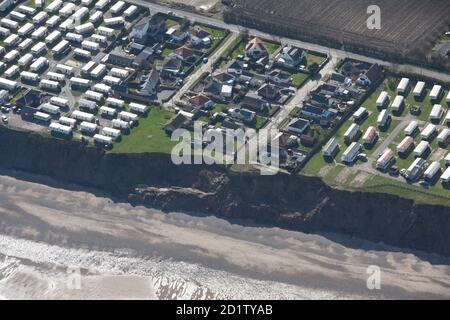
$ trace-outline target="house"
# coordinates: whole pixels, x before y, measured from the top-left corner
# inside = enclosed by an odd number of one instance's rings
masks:
[[[321,85],[318,91],[319,94],[324,95],[335,95],[338,90],[338,87],[334,85],[330,84],[325,84]]]
[[[233,75],[226,73],[220,73],[212,76],[213,80],[217,82],[218,83],[225,85],[233,85],[235,81],[235,77]]]
[[[289,85],[291,83],[292,79],[290,75],[279,70],[272,70],[272,71],[266,74],[266,80],[269,82],[277,84]]]
[[[308,129],[310,124],[308,120],[299,118],[295,118],[291,120],[287,128],[289,132],[300,135],[305,133]]]
[[[332,73],[330,79],[330,81],[338,85],[343,85],[347,84],[347,77],[341,74],[337,73]]]
[[[371,85],[373,83],[381,79],[382,78],[383,70],[381,66],[377,64],[373,64],[364,74],[360,75],[356,82],[356,84],[361,85],[359,86],[367,87]]]
[[[15,104],[20,108],[24,108],[26,106],[33,108],[37,108],[39,106],[43,103],[42,98],[42,96],[40,92],[36,90],[30,89],[21,97],[17,100]]]
[[[234,130],[241,129],[245,126],[244,125],[242,122],[236,121],[231,120],[233,119],[227,118],[222,122],[222,128]]]
[[[228,73],[237,75],[241,75],[243,71],[244,67],[244,62],[241,60],[235,60],[228,66],[227,71]]]
[[[269,55],[269,54],[265,45],[258,37],[253,37],[247,44],[245,48],[245,53],[247,57],[253,60],[259,60],[259,59]]]
[[[138,69],[142,66],[145,65],[146,62],[152,62],[154,57],[154,50],[151,48],[147,47],[139,53],[134,59],[132,65],[132,67]]]
[[[181,112],[171,118],[166,124],[164,128],[165,132],[170,135],[171,134],[177,129],[186,128],[192,124],[192,120],[183,113]]]
[[[276,60],[276,62],[284,66],[289,67],[295,68],[299,66],[302,62],[306,56],[306,52],[302,49],[291,46],[287,46],[283,48],[283,50],[277,55]]]
[[[214,103],[206,96],[205,95],[200,93],[190,99],[189,102],[196,108],[204,109],[208,110],[213,108]]]
[[[145,17],[138,22],[134,25],[130,35],[135,41],[139,43],[146,42],[148,38],[155,38],[159,35],[165,34],[167,28],[166,23],[163,17],[157,14],[149,17]]]
[[[323,108],[319,107],[309,104],[304,104],[300,111],[300,114],[304,116],[305,118],[312,119],[323,124],[328,124],[331,119],[333,115],[331,112]]]
[[[333,105],[334,101],[328,96],[323,95],[319,94],[312,94],[311,97],[310,103],[315,106],[322,107],[328,107],[332,105]]]
[[[266,103],[262,100],[261,99],[250,96],[245,96],[241,102],[241,106],[248,109],[256,112],[260,112],[263,111],[266,105]]]
[[[195,27],[189,29],[187,33],[188,33],[189,39],[190,44],[195,47],[204,46],[208,46],[212,44],[211,34],[203,29],[199,26],[195,26]]]
[[[184,62],[191,62],[191,63],[195,61],[195,56],[193,51],[185,46],[183,46],[176,49],[170,53],[170,57],[179,59],[180,60]]]
[[[257,91],[258,96],[260,96],[265,99],[268,100],[277,100],[280,96],[280,92],[279,87],[276,86],[272,84],[264,84],[264,85],[260,87]]]
[[[146,96],[152,96],[156,95],[160,81],[160,75],[158,71],[154,69],[147,75],[149,76],[144,77],[144,82],[140,87],[139,94]]]
[[[219,98],[221,97],[222,89],[222,85],[214,81],[210,81],[205,85],[204,89],[204,93],[208,96],[219,97]]]
[[[236,119],[245,123],[252,123],[256,118],[256,113],[247,109],[243,108],[236,108],[234,109],[230,109],[229,112],[230,116]]]
[[[161,71],[162,75],[171,77],[172,76],[176,76],[180,73],[182,65],[182,61],[178,59],[174,58],[169,58],[163,65]]]
[[[135,57],[134,57],[123,52],[118,50],[113,50],[108,56],[106,62],[106,63],[117,66],[124,67],[132,67]]]
[[[187,32],[180,29],[180,26],[176,26],[169,28],[166,34],[169,38],[169,41],[176,43],[180,43],[184,42],[187,38],[188,37],[188,33]]]

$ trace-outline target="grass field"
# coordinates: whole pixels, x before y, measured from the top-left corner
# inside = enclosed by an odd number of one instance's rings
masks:
[[[150,109],[148,116],[140,119],[139,125],[131,130],[130,134],[122,136],[122,141],[115,143],[111,152],[118,153],[143,153],[147,152],[152,153],[170,153],[176,142],[171,141],[164,131],[164,126],[173,115],[171,112],[165,110],[155,106]]]

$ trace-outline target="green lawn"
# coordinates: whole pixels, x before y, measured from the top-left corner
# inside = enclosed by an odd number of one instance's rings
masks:
[[[297,72],[299,73],[293,73],[292,76],[292,84],[297,87],[298,86],[309,77],[309,75],[305,73]]]
[[[246,45],[242,40],[237,47],[232,51],[230,55],[232,59],[236,59],[238,55],[244,55],[245,53],[245,47]]]
[[[312,64],[314,63],[318,63],[316,64],[320,65],[324,62],[326,58],[322,56],[311,53],[307,53],[306,58],[306,60],[307,66]]]
[[[155,153],[159,152],[162,153],[170,153],[176,142],[171,141],[164,131],[164,126],[173,115],[173,113],[155,106],[150,109],[147,117],[141,118],[138,126],[132,129],[129,135],[123,135],[121,141],[114,144],[114,146],[111,152],[118,153],[142,153],[146,152]]]
[[[168,18],[167,20],[166,18],[166,24],[167,28],[169,28],[173,27],[180,24],[179,23],[177,20],[176,20]]]
[[[280,48],[280,45],[281,44],[266,40],[262,40],[266,47],[270,55],[271,55],[275,52]]]

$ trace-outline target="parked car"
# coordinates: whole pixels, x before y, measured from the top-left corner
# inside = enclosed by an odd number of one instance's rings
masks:
[[[399,174],[399,170],[397,166],[391,166],[389,169],[389,174],[392,176],[398,176]]]
[[[424,180],[420,180],[419,183],[419,185],[425,188],[429,188],[430,185],[428,181]]]
[[[9,120],[7,116],[3,115],[2,117],[2,121],[6,124],[10,121]]]
[[[363,153],[359,153],[361,154],[358,154],[357,159],[358,157],[358,160],[365,162],[369,161],[368,160],[367,154]]]

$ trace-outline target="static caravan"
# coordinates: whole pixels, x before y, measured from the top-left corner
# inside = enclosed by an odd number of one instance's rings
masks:
[[[34,28],[33,24],[29,23],[25,23],[20,29],[19,27],[18,34],[23,37],[31,33],[34,29]]]
[[[76,120],[68,117],[62,116],[59,119],[59,123],[70,127],[73,128],[76,126]]]
[[[109,146],[112,145],[113,141],[112,138],[104,135],[97,134],[95,135],[94,136],[94,142],[98,144]]]
[[[30,66],[30,68],[32,72],[37,72],[41,71],[48,66],[48,59],[44,57],[40,57],[34,61]]]
[[[6,53],[6,51],[4,47],[2,46],[0,46],[0,55],[2,55]]]
[[[345,142],[348,143],[352,142],[355,140],[356,140],[360,133],[360,126],[354,123],[347,129],[347,130],[344,135]]]
[[[406,136],[398,145],[397,148],[397,152],[401,155],[407,155],[411,150],[414,146],[414,138],[410,136]]]
[[[2,18],[0,21],[0,25],[6,28],[10,29],[17,30],[19,26],[19,23],[16,21],[6,18]]]
[[[379,114],[377,118],[377,123],[378,127],[383,128],[387,126],[388,125],[391,118],[387,109],[383,109]]]
[[[101,115],[101,116],[106,117],[104,116],[111,117],[112,117],[116,115],[116,109],[104,106],[100,107],[99,111]]]
[[[124,18],[120,16],[121,17],[104,18],[104,22],[106,26],[114,26],[123,25],[125,21]]]
[[[114,67],[110,70],[110,74],[115,77],[123,78],[127,78],[129,76],[129,72],[128,70]]]
[[[71,87],[72,86],[83,87],[85,88],[90,87],[91,82],[89,81],[91,80],[76,77],[72,77],[70,80]]]
[[[54,28],[56,26],[60,23],[61,19],[59,16],[53,16],[46,20],[45,25],[51,28]]]
[[[20,51],[24,51],[29,49],[33,44],[33,41],[31,39],[27,38],[28,39],[24,39],[20,44],[19,42],[18,48]]]
[[[56,12],[62,7],[63,3],[63,1],[61,0],[54,0],[47,6],[46,10],[49,12]]]
[[[450,91],[449,91],[447,96],[446,99],[447,104],[450,104]]]
[[[35,6],[37,8],[42,8],[44,5],[44,0],[34,0]]]
[[[402,96],[398,95],[394,100],[391,106],[392,111],[395,112],[400,112],[404,106],[405,102],[405,98]]]
[[[378,170],[385,171],[395,162],[395,159],[394,154],[392,150],[388,148],[382,154],[377,160],[376,165],[376,167]]]
[[[9,29],[2,27],[0,27],[0,35],[4,37],[6,37],[10,35],[11,33]]]
[[[47,113],[54,115],[59,115],[61,112],[60,108],[57,106],[53,105],[49,103],[44,103],[40,105],[39,110],[40,110]]]
[[[80,22],[84,20],[84,18],[86,18],[89,13],[89,9],[85,7],[82,7],[76,11],[72,16],[75,20]]]
[[[104,97],[102,93],[96,92],[91,90],[87,90],[85,93],[85,97],[90,100],[92,100],[97,102],[101,102],[102,101]]]
[[[68,32],[66,35],[66,39],[72,42],[79,43],[81,43],[83,40],[84,39],[82,35],[74,33]]]
[[[425,160],[421,158],[418,158],[414,160],[414,161],[408,168],[406,174],[407,181],[408,180],[413,182],[418,180],[422,175],[426,168],[426,164],[427,164]]]
[[[90,73],[93,78],[99,78],[106,74],[107,73],[107,69],[106,65],[102,64],[98,64]]]
[[[65,98],[57,97],[51,97],[50,99],[50,103],[57,106],[64,108],[68,108],[69,106],[69,100]]]
[[[59,26],[59,29],[62,31],[69,31],[74,29],[75,25],[75,21],[72,18],[68,18],[62,22]]]
[[[418,98],[422,97],[424,92],[426,83],[422,81],[418,81],[413,91],[413,93],[414,97]]]
[[[78,110],[74,110],[71,117],[79,121],[94,122],[95,120],[95,116],[92,114],[84,112]]]
[[[419,125],[418,121],[414,121],[416,120],[412,121],[411,121],[404,130],[405,135],[410,136],[415,136],[416,132],[417,133],[419,126]]]
[[[31,64],[33,59],[33,55],[30,53],[26,53],[28,54],[23,55],[18,61],[19,66],[26,68],[27,67]]]
[[[92,134],[96,133],[98,127],[97,124],[85,121],[82,121],[79,127],[82,133],[88,134]]]
[[[450,166],[450,153],[448,153],[444,159],[445,161],[446,166]]]
[[[104,35],[108,37],[112,37],[114,34],[114,29],[102,26],[100,26],[97,30],[98,34]]]
[[[377,108],[385,108],[387,106],[389,99],[388,92],[384,91],[382,91],[377,99],[376,104]]]
[[[89,75],[91,71],[97,64],[95,61],[88,61],[81,69],[81,74],[85,75]]]
[[[429,123],[428,123],[422,131],[421,134],[421,138],[424,140],[432,140],[434,136],[437,131],[437,129],[436,125]]]
[[[111,97],[108,97],[106,100],[107,105],[111,107],[119,108],[123,108],[125,103],[123,100]]]
[[[38,74],[26,71],[22,71],[20,74],[22,81],[25,80],[33,82],[36,82],[40,80],[40,78]]]
[[[94,101],[89,100],[85,99],[80,99],[78,103],[80,110],[85,110],[90,112],[95,113],[98,107],[96,102]]]
[[[111,137],[114,140],[118,139],[121,135],[121,131],[117,129],[107,127],[103,127],[102,129],[102,133],[103,135]]]
[[[353,117],[354,121],[359,122],[365,119],[368,115],[369,114],[367,109],[363,107],[360,107],[353,115]]]
[[[397,88],[397,93],[400,94],[405,94],[409,90],[410,84],[410,79],[406,78],[402,78]]]
[[[20,41],[20,37],[16,34],[12,34],[6,38],[3,42],[6,47],[12,47],[19,43]]]
[[[49,44],[52,44],[61,38],[61,32],[56,30],[54,30],[45,38],[45,42]]]
[[[47,20],[49,16],[48,16],[47,12],[43,11],[41,11],[35,15],[32,19],[34,24],[41,24],[46,20]]]
[[[14,11],[14,10],[10,12],[10,18],[19,22],[21,22],[25,21],[27,17],[26,16],[26,15],[17,11]]]
[[[99,10],[103,10],[104,11],[105,7],[109,5],[110,1],[111,0],[98,0],[95,4],[95,8]]]
[[[89,18],[89,20],[90,22],[95,24],[101,20],[103,19],[103,13],[100,11],[95,11]]]
[[[109,85],[119,85],[121,83],[121,79],[116,77],[110,76],[106,76],[103,78],[103,82]]]
[[[416,147],[413,151],[415,157],[421,157],[425,156],[426,152],[429,151],[430,146],[428,141],[421,141]]]
[[[64,17],[67,17],[73,14],[76,9],[76,5],[74,3],[68,2],[59,10],[59,14]]]
[[[376,131],[375,127],[371,126],[366,130],[366,131],[363,136],[363,144],[367,146],[370,146],[374,144],[378,137],[377,131]]]
[[[446,128],[444,128],[439,134],[437,138],[438,143],[445,146],[449,143],[450,133],[450,129]]]
[[[430,93],[430,100],[433,101],[439,101],[441,99],[443,92],[442,86],[438,85],[434,85]]]
[[[126,4],[124,3],[126,2],[119,0],[121,1],[118,1],[112,6],[110,10],[113,15],[116,15],[120,13],[124,10]]]
[[[95,28],[95,27],[92,22],[89,22],[82,24],[75,27],[75,32],[79,34],[84,34],[92,32]]]
[[[43,79],[42,79],[39,84],[40,87],[44,89],[57,90],[61,89],[60,88],[60,86],[59,82],[51,80]]]
[[[43,39],[46,35],[47,33],[47,28],[44,26],[40,26],[39,28],[34,31],[33,31],[31,35],[32,39],[37,40]]]
[[[138,7],[136,5],[132,5],[128,7],[124,12],[124,16],[127,18],[128,18],[132,17],[136,15],[138,11]]]
[[[29,16],[33,16],[36,12],[36,9],[28,6],[22,5],[21,5],[16,9],[19,11]]]
[[[56,45],[52,48],[52,53],[55,55],[59,55],[63,53],[69,48],[70,48],[69,42],[66,40],[62,40]]]
[[[344,152],[341,158],[342,162],[350,164],[355,162],[356,159],[361,150],[361,146],[359,143],[355,142],[354,142],[350,144],[350,145]]]
[[[89,51],[78,48],[75,48],[74,51],[74,55],[85,59],[90,59],[92,56],[91,52]]]
[[[86,6],[87,7],[88,7],[92,4],[94,0],[81,0],[82,5]]]
[[[49,127],[49,128],[52,133],[65,135],[68,136],[72,134],[72,128],[69,126],[64,125],[59,123],[53,122],[52,122]]]
[[[87,40],[83,40],[81,44],[83,49],[93,51],[98,51],[100,46],[99,45],[98,43],[91,41]]]
[[[424,175],[425,180],[430,181],[434,181],[434,180],[441,171],[441,168],[439,162],[435,161],[433,162],[432,162],[430,166],[425,170]]]
[[[19,51],[15,50],[12,50],[5,54],[4,59],[7,62],[11,63],[17,60],[20,54]]]
[[[31,52],[36,56],[43,54],[47,51],[47,49],[46,44],[43,42],[39,42],[31,48]]]
[[[7,79],[0,77],[0,88],[3,89],[10,91],[11,91],[15,90],[18,86],[18,83],[15,81]]]
[[[112,123],[113,128],[121,130],[127,130],[131,127],[130,126],[129,122],[118,119],[114,119],[111,121]]]
[[[70,76],[74,74],[73,67],[62,64],[57,64],[56,66],[56,70],[59,72]]]
[[[33,118],[36,120],[38,120],[44,122],[50,122],[52,118],[51,115],[40,111],[38,111],[34,114]]]
[[[334,137],[328,141],[322,149],[322,153],[324,157],[330,158],[334,158],[335,156],[339,151],[339,147],[338,140]]]
[[[444,111],[441,105],[437,104],[435,104],[432,109],[430,113],[430,120],[438,122],[442,117],[444,113]]]
[[[91,36],[91,40],[98,43],[103,43],[101,44],[107,43],[107,37],[103,35],[94,34]]]
[[[9,79],[14,78],[19,74],[19,67],[15,65],[13,65],[7,69],[4,73],[4,76]]]
[[[52,72],[48,72],[47,75],[51,81],[52,80],[57,81],[61,83],[61,82],[65,82],[65,75],[60,73]]]
[[[118,115],[118,118],[125,121],[131,121],[135,122],[138,121],[139,117],[138,115],[125,111],[121,111]]]
[[[448,167],[441,176],[440,178],[443,184],[448,184],[450,181],[450,167]]]
[[[130,112],[131,111],[132,111],[138,114],[143,114],[147,113],[147,112],[149,108],[147,105],[140,104],[133,102],[132,101],[129,105]]]
[[[111,87],[102,83],[98,83],[94,85],[93,89],[98,92],[105,94],[109,94],[111,91]]]

